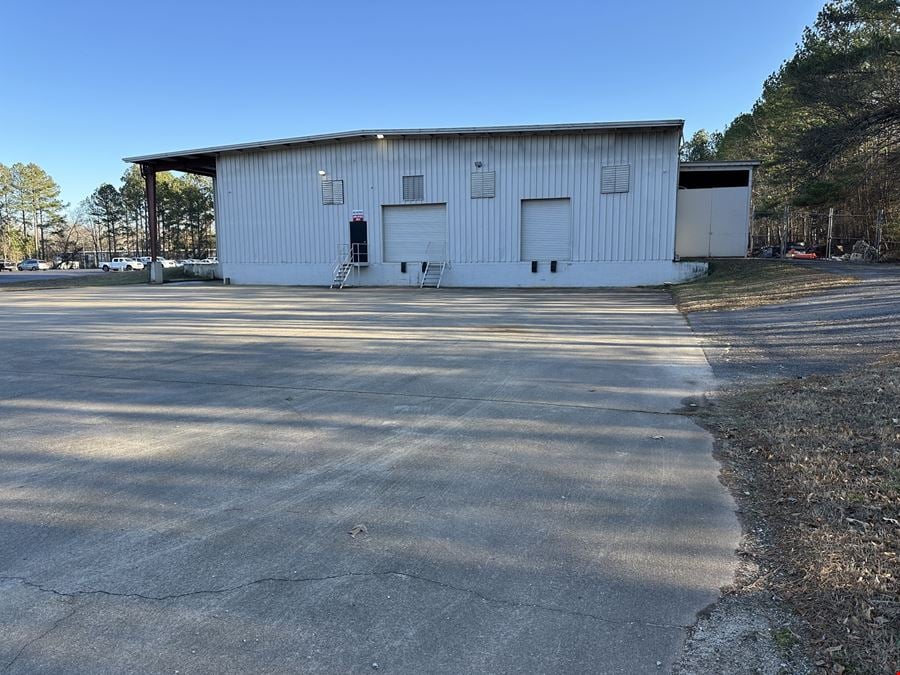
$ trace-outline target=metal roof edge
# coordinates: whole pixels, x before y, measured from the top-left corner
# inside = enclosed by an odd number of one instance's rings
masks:
[[[761,160],[705,160],[707,161],[680,162],[680,169],[719,169],[732,167],[735,168],[743,168],[756,167],[761,164]]]
[[[336,142],[349,139],[375,137],[380,134],[386,137],[425,136],[506,135],[532,135],[562,133],[586,133],[594,131],[605,131],[660,128],[682,129],[684,124],[683,119],[665,120],[606,122],[536,125],[430,128],[408,129],[382,129],[360,130],[218,146],[128,157],[122,159],[127,162],[138,163],[169,158],[215,154],[248,150],[265,150],[304,144]]]

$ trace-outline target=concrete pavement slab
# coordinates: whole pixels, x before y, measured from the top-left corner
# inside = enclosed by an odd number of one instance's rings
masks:
[[[709,435],[673,410],[711,388],[710,371],[699,345],[665,294],[651,291],[538,292],[369,290],[340,293],[307,289],[128,287],[2,295],[0,342],[6,374],[0,394],[0,542],[0,593],[9,607],[46,609],[15,636],[13,671],[140,671],[242,672],[250,670],[371,671],[373,662],[390,672],[555,671],[646,672],[676,659],[686,628],[731,578],[739,530],[730,498],[719,483]]]

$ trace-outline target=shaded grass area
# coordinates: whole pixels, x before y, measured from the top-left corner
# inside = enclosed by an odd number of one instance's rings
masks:
[[[900,407],[900,353],[871,366],[840,376],[813,376],[724,394],[716,405],[698,413],[716,435],[724,473],[744,516],[746,530],[758,539],[752,555],[766,573],[757,583],[787,602],[809,628],[805,640],[817,665],[831,672],[892,673],[900,662]]]
[[[76,275],[48,279],[28,280],[0,284],[0,291],[15,291],[48,289],[74,287],[122,286],[149,283],[149,268],[141,271],[102,273],[104,274]],[[174,281],[195,280],[196,278],[188,275],[180,268],[168,268],[163,270],[165,282]]]
[[[779,260],[742,259],[738,260],[711,260],[708,276],[689,283],[672,286],[671,290],[679,309],[683,312],[735,309],[745,308],[785,302],[821,291],[851,285],[859,281],[853,277],[836,275]]]

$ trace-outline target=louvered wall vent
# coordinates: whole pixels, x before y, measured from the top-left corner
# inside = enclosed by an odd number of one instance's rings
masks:
[[[475,199],[482,198],[495,198],[495,171],[488,172],[475,172],[471,173],[471,198]]]
[[[402,197],[403,201],[424,201],[424,175],[414,175],[412,176],[403,176],[402,181]]]
[[[344,203],[344,193],[343,180],[324,179],[321,181],[322,193],[322,205],[340,205]]]
[[[630,165],[612,165],[608,166],[603,166],[601,170],[601,193],[624,193],[629,191],[630,187]]]

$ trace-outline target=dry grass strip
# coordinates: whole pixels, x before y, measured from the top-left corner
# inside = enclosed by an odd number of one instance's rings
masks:
[[[710,262],[710,272],[708,276],[692,282],[670,287],[680,310],[686,312],[738,309],[786,302],[815,293],[858,283],[854,277],[832,274],[790,262],[775,260],[748,259],[744,260],[715,260]]]
[[[763,568],[776,571],[756,581],[787,601],[808,626],[807,641],[816,664],[826,672],[894,673],[900,666],[900,357],[900,353],[876,364],[842,376],[814,376],[723,395],[717,405],[700,413],[716,435],[725,475],[745,516],[745,526],[767,532],[755,554]]]

